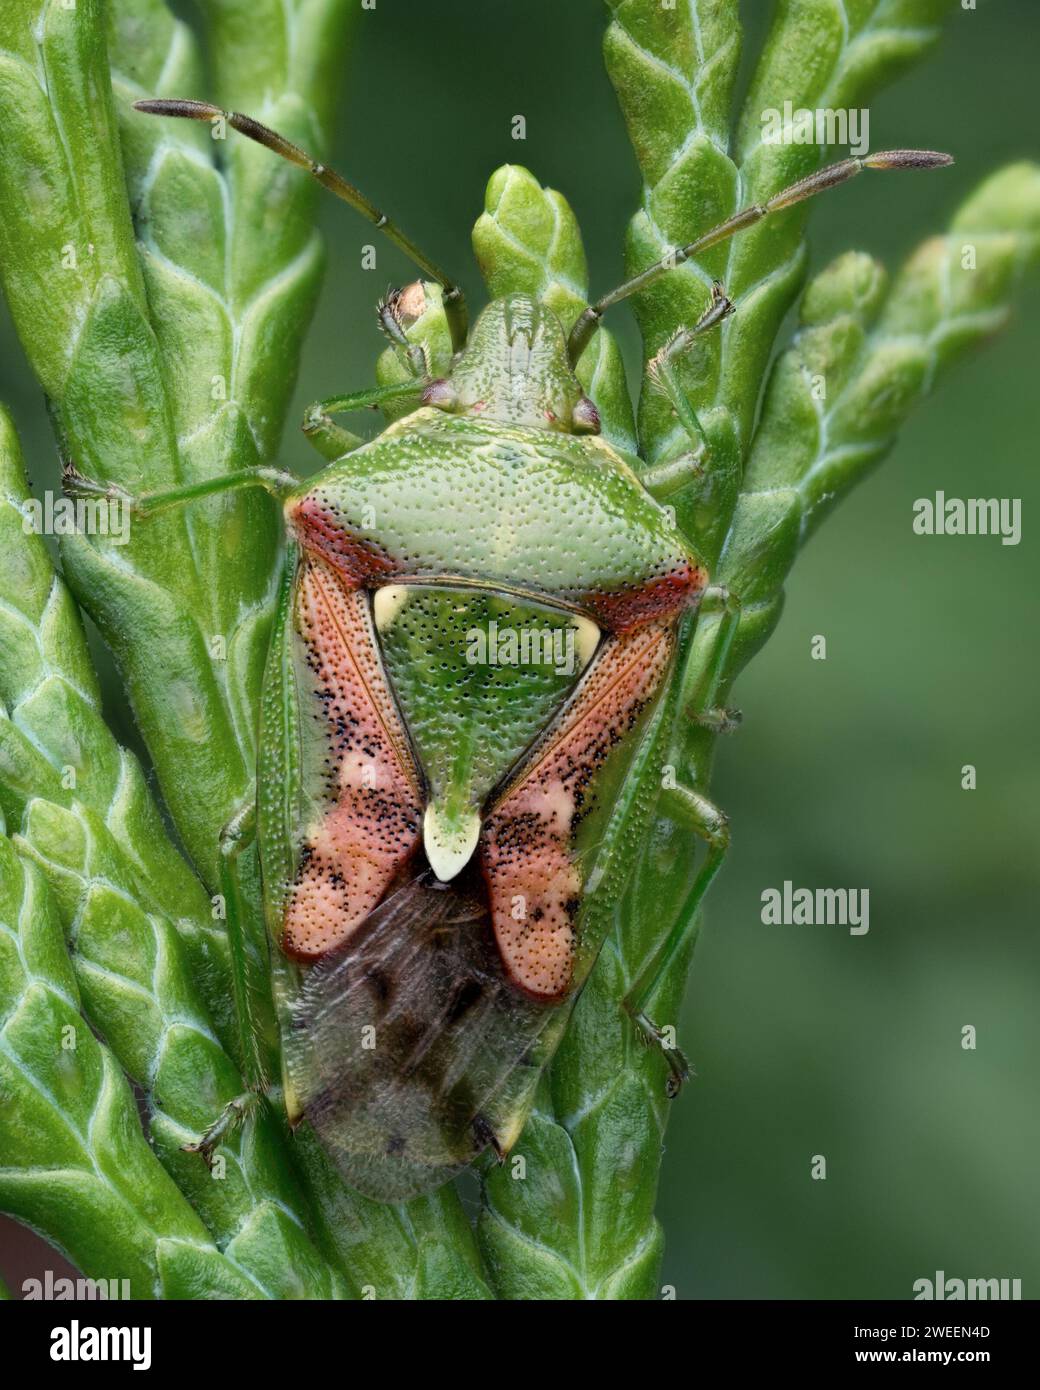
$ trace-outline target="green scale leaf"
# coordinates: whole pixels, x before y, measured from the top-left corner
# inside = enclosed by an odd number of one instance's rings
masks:
[[[0,1130],[4,1134],[0,1165],[0,1206],[46,1235],[90,1278],[128,1279],[133,1298],[171,1297],[248,1298],[262,1296],[262,1291],[217,1250],[206,1228],[150,1150],[139,1124],[134,1098],[112,1053],[97,1041],[81,1012],[76,982],[64,948],[58,916],[38,870],[19,861],[8,841],[0,839]]]

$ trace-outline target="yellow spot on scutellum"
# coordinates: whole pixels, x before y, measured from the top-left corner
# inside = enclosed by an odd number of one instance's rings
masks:
[[[594,655],[598,646],[601,634],[598,625],[589,618],[578,615],[573,620],[575,631],[575,644],[576,666],[578,671],[584,670]]]
[[[373,611],[376,628],[380,632],[385,632],[390,626],[408,597],[408,586],[397,584],[378,588],[373,597]]]

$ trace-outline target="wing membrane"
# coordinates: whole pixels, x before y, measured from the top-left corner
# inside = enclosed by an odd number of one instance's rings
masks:
[[[551,1043],[563,1025],[565,1011],[526,998],[510,980],[496,948],[483,886],[474,870],[445,885],[427,871],[399,882],[351,939],[345,951],[311,967],[296,1005],[285,1054],[290,1079],[307,1117],[348,1182],[382,1200],[402,1200],[444,1182],[490,1145],[505,1152],[516,1138]]]

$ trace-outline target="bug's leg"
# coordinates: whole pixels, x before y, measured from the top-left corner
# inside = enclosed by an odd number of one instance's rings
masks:
[[[623,1002],[644,1039],[660,1047],[670,1068],[668,1094],[674,1097],[689,1074],[684,1054],[669,1041],[670,1035],[653,1021],[650,1012],[657,989],[686,950],[696,928],[700,904],[723,862],[731,838],[726,815],[699,791],[682,785],[662,790],[660,812],[706,841],[707,853],[695,879],[681,918],[645,966]],[[683,713],[697,722],[716,729],[738,727],[740,714],[717,706],[717,699],[731,645],[739,625],[741,610],[738,598],[723,586],[710,586],[703,598],[692,648],[687,659],[687,670],[697,672],[696,680],[684,682],[679,703]]]
[[[275,1035],[269,996],[266,928],[260,923],[260,930],[250,932],[248,925],[251,920],[250,907],[243,891],[240,868],[241,856],[255,844],[256,834],[255,792],[222,831],[220,839],[220,888],[223,897],[232,970],[232,982],[239,1033],[239,1053],[245,1079],[253,1090],[262,1091],[267,1088],[272,1060],[272,1039]]]
[[[231,960],[231,975],[238,1035],[237,1058],[249,1089],[229,1102],[198,1140],[183,1146],[185,1152],[199,1153],[209,1165],[215,1149],[240,1127],[266,1100],[276,1049],[270,1005],[264,954],[267,939],[249,931],[250,910],[243,891],[240,870],[240,858],[255,842],[255,797],[250,798],[222,831],[220,843],[220,885]]]
[[[349,453],[367,441],[360,436],[334,422],[331,415],[377,407],[385,401],[414,395],[418,398],[424,389],[425,379],[410,381],[329,398],[315,403],[305,411],[302,427],[306,438],[330,462]]]
[[[641,481],[656,499],[662,500],[685,485],[699,471],[708,451],[705,432],[682,386],[675,369],[675,361],[693,346],[697,338],[721,324],[736,309],[718,280],[712,286],[711,302],[693,327],[680,327],[647,364],[646,373],[650,385],[667,397],[693,446],[692,451],[642,473]]]
[[[292,474],[266,466],[251,467],[229,474],[171,488],[135,495],[114,484],[103,484],[85,477],[69,460],[64,460],[62,472],[63,488],[67,495],[74,497],[102,497],[125,500],[136,514],[145,516],[198,499],[252,487],[261,487],[277,498],[283,497],[300,483]]]
[[[215,123],[222,122],[309,173],[324,187],[356,210],[403,252],[424,275],[441,285],[454,349],[459,350],[464,345],[466,334],[466,308],[462,289],[436,266],[405,233],[370,201],[363,193],[330,167],[316,160],[295,144],[247,115],[223,110],[209,103],[183,99],[151,99],[134,102],[135,109],[153,115],[185,118]]]
[[[707,842],[707,853],[695,880],[682,915],[660,947],[645,966],[622,1004],[645,1040],[661,1049],[670,1071],[667,1087],[669,1097],[675,1097],[689,1074],[689,1067],[682,1053],[671,1040],[671,1032],[652,1021],[651,1012],[658,988],[669,974],[675,961],[684,955],[696,930],[699,907],[722,863],[730,841],[727,817],[710,800],[691,788],[679,786],[662,791],[661,811],[678,824],[694,832]]]
[[[706,590],[702,601],[693,647],[686,670],[698,672],[696,680],[683,685],[681,708],[693,722],[721,734],[736,732],[742,721],[741,711],[718,705],[718,693],[731,646],[739,625],[741,610],[739,600],[726,587],[713,585]]]
[[[584,310],[573,326],[568,343],[568,353],[572,365],[577,363],[607,309],[631,295],[647,288],[664,275],[704,251],[775,213],[791,207],[844,182],[867,170],[925,169],[948,166],[954,162],[950,155],[935,151],[906,149],[873,153],[862,157],[854,156],[829,165],[781,190],[764,201],[744,208],[707,231],[688,245],[673,251]]]
[[[313,403],[305,412],[302,428],[307,440],[325,460],[332,462],[352,452],[366,441],[362,437],[335,423],[330,417],[330,405],[335,406],[327,400]]]
[[[425,345],[408,339],[403,317],[405,297],[420,286],[411,286],[407,291],[391,290],[378,305],[378,316],[380,328],[398,351],[413,380],[350,395],[331,398],[314,403],[304,414],[303,429],[306,437],[324,458],[333,461],[353,451],[365,442],[363,438],[333,421],[332,414],[367,408],[374,408],[392,399],[421,394],[431,383],[429,356]]]

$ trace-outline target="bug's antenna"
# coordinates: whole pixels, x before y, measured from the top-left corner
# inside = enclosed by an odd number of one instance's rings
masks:
[[[673,251],[584,310],[575,323],[568,341],[568,353],[572,366],[577,363],[596,330],[603,315],[613,305],[646,288],[662,276],[694,256],[774,213],[806,200],[825,190],[845,182],[865,170],[926,169],[951,165],[954,159],[946,153],[923,150],[895,150],[858,157],[852,157],[830,165],[776,193],[764,202],[748,206],[704,233],[690,244]]]
[[[247,115],[222,109],[209,103],[187,99],[147,99],[134,102],[135,109],[148,114],[213,122],[222,119],[235,130],[269,149],[293,164],[310,172],[320,184],[359,212],[401,250],[423,274],[440,285],[454,349],[459,350],[465,344],[467,321],[465,302],[461,288],[419,249],[412,240],[359,190],[332,168],[314,159],[294,143]]]

